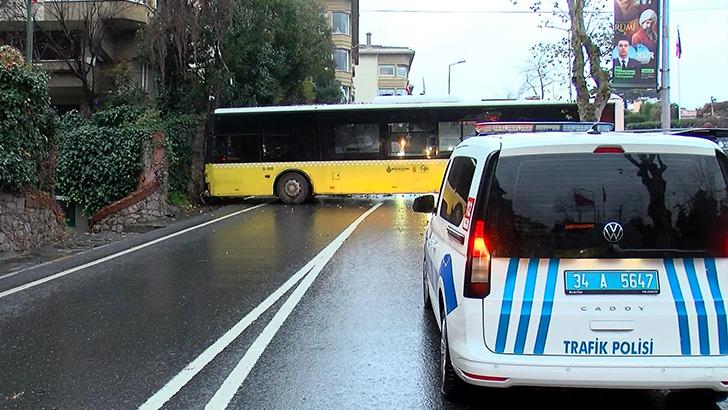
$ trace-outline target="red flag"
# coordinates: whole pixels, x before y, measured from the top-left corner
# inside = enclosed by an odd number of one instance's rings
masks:
[[[591,199],[577,192],[574,192],[574,198],[576,207],[594,206],[594,201]]]
[[[680,34],[679,27],[677,31],[676,50],[676,55],[678,59],[680,59],[682,54],[682,48]]]

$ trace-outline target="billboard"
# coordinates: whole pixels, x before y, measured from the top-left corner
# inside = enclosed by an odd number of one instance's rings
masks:
[[[657,88],[659,33],[659,0],[615,0],[615,17],[612,56],[613,67],[612,86],[616,88]]]

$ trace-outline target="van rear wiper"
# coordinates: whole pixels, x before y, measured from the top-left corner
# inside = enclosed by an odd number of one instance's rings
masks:
[[[690,250],[680,249],[672,249],[668,248],[662,249],[627,249],[623,248],[617,244],[611,244],[609,247],[610,251],[621,254],[626,253],[654,254],[662,255],[667,254],[693,254],[691,255],[699,254],[703,255],[707,253],[707,250],[703,249],[694,249]]]

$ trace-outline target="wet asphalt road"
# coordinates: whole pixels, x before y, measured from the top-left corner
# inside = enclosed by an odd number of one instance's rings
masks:
[[[540,408],[639,409],[728,408],[725,404],[687,402],[679,393],[588,390],[520,389],[493,391],[467,387],[453,404],[442,400],[437,389],[439,336],[433,318],[424,310],[421,295],[422,234],[426,225],[425,217],[410,211],[411,198],[397,197],[361,199],[326,199],[295,207],[271,203],[4,297],[2,292],[169,234],[174,230],[163,230],[14,275],[0,280],[0,408],[50,408],[77,409],[138,408],[181,372],[194,371],[194,376],[171,397],[165,408],[204,408],[242,360],[245,364],[265,334],[271,336],[239,388],[233,384],[229,408],[398,408]],[[328,261],[277,332],[268,331],[297,291],[295,285],[201,369],[189,365],[330,244],[339,234],[377,202],[383,205],[366,218]],[[244,203],[186,223],[192,226],[253,205]]]

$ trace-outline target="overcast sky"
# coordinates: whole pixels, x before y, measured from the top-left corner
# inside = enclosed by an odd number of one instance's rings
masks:
[[[452,67],[452,94],[468,98],[503,98],[518,91],[523,83],[522,69],[528,60],[530,46],[542,40],[556,40],[565,33],[558,30],[538,27],[543,18],[533,14],[518,14],[513,11],[528,10],[529,0],[520,0],[518,6],[513,6],[510,0],[396,0],[360,0],[360,40],[366,42],[365,33],[372,32],[374,44],[411,47],[416,53],[409,79],[415,87],[415,94],[421,93],[423,77],[428,95],[447,95],[448,64],[466,59],[464,64]],[[722,101],[728,100],[728,0],[670,0],[672,100],[688,108],[695,108],[708,102],[711,95]],[[683,55],[678,64],[674,49],[677,26],[680,27]],[[422,11],[447,11],[447,13],[428,13]],[[397,10],[406,10],[419,12],[392,12]],[[568,94],[567,88],[561,91]]]

